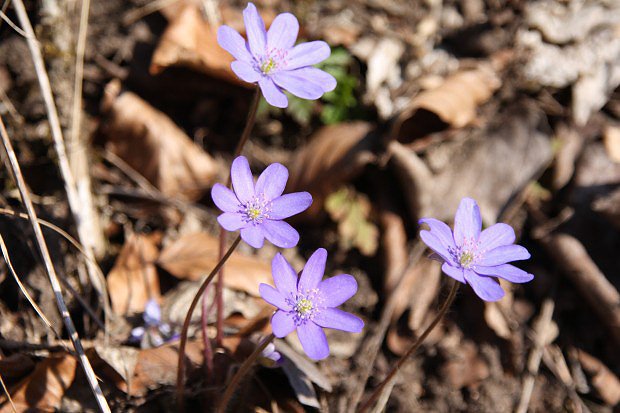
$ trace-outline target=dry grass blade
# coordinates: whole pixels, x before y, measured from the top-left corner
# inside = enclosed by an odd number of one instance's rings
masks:
[[[7,398],[14,413],[17,413],[17,410],[15,405],[7,388],[3,379],[1,375],[0,376],[0,383]]]
[[[76,330],[63,298],[59,280],[50,255],[33,205],[16,156],[4,125],[2,118],[0,116],[0,133],[5,150],[7,154],[9,164],[24,204],[26,208],[44,264],[47,273],[65,326],[69,334],[74,348],[77,354],[89,384],[96,398],[99,407],[102,412],[110,412],[110,409],[98,383],[90,362],[86,356],[78,334]]]
[[[97,237],[92,230],[92,219],[95,214],[86,212],[77,190],[77,186],[68,159],[59,118],[55,104],[49,79],[42,56],[40,47],[22,0],[14,0],[13,4],[20,23],[28,36],[26,38],[31,54],[45,106],[56,151],[60,170],[69,202],[69,206],[76,224],[79,239],[88,255],[93,255],[94,243]],[[104,302],[106,298],[105,285],[101,283],[96,274],[96,270],[91,265],[87,263],[88,274],[93,287]],[[104,303],[104,309],[108,307]]]

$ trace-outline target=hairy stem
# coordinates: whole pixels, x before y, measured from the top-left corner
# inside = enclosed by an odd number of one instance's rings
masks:
[[[251,355],[246,359],[232,378],[225,391],[220,401],[216,410],[217,413],[224,413],[230,399],[234,393],[241,379],[246,376],[248,372],[258,357],[267,346],[270,343],[274,340],[275,336],[271,334],[262,341],[260,345],[258,345]]]
[[[384,388],[393,380],[395,376],[409,358],[420,346],[433,329],[434,329],[444,316],[455,298],[459,285],[456,281],[452,280],[451,288],[448,297],[431,323],[415,342],[411,346],[407,351],[398,361],[390,371],[386,377],[373,392],[367,401],[363,403],[358,412],[361,413],[368,411],[373,405],[382,393]]]
[[[179,413],[184,411],[184,387],[185,365],[184,361],[185,355],[185,350],[188,337],[188,332],[189,326],[193,312],[209,284],[221,268],[231,255],[241,240],[239,235],[227,251],[201,285],[193,299],[184,321],[180,339],[177,378],[177,401]]]
[[[260,89],[256,86],[252,102],[251,102],[245,126],[234,153],[233,159],[240,155],[249,138],[254,125],[260,97]],[[218,275],[216,287],[215,299],[217,312],[216,325],[216,345],[221,348],[223,337],[223,290],[224,268],[222,267]],[[220,259],[224,252],[224,246],[226,242],[226,234],[224,229],[220,227],[219,250]],[[231,187],[231,177],[229,176],[227,183],[227,187]]]

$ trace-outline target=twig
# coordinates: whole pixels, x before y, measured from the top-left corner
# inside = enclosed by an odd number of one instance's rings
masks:
[[[575,238],[569,235],[558,233],[542,238],[541,241],[564,275],[568,277],[576,286],[577,291],[584,297],[608,329],[610,337],[616,344],[620,346],[620,294],[615,287],[606,277],[591,258],[583,245]]]
[[[391,381],[395,378],[398,372],[409,358],[415,352],[430,333],[443,317],[452,303],[456,295],[459,285],[457,281],[451,279],[451,288],[448,297],[431,323],[415,342],[411,346],[390,371],[386,377],[377,387],[367,401],[363,403],[359,410],[360,413],[366,412],[382,394],[385,387],[389,385]]]
[[[275,338],[274,334],[272,333],[261,342],[244,362],[232,378],[218,404],[216,411],[218,413],[224,413],[230,399],[237,387],[241,379],[245,376],[261,353]]]
[[[17,413],[17,411],[16,407],[13,402],[10,394],[7,388],[1,375],[0,373],[0,383],[3,389],[3,390],[6,395],[9,402],[14,413]]]
[[[138,20],[146,16],[164,8],[170,5],[180,1],[181,0],[155,0],[148,3],[141,7],[132,10],[125,14],[122,20],[123,26],[128,26],[134,23]]]
[[[35,236],[38,247],[56,299],[58,308],[63,320],[65,326],[81,364],[88,382],[95,397],[100,411],[107,413],[110,409],[98,383],[96,377],[88,359],[85,354],[79,337],[65,303],[59,281],[50,255],[33,205],[17,159],[3,122],[2,117],[0,117],[0,133],[3,145],[7,155],[9,164],[20,194],[23,203],[27,211]]]
[[[177,376],[177,401],[178,411],[181,413],[184,411],[184,390],[185,362],[184,364],[186,342],[188,338],[188,332],[189,326],[193,312],[209,284],[213,279],[241,241],[241,237],[239,235],[229,248],[225,255],[221,259],[209,275],[208,275],[199,288],[191,303],[184,321],[180,338],[178,365]]]
[[[534,333],[534,342],[535,346],[528,359],[527,370],[527,374],[523,381],[521,396],[517,409],[514,411],[517,413],[527,413],[528,408],[534,387],[536,377],[538,373],[545,346],[549,344],[549,334],[554,308],[554,302],[550,299],[546,299],[542,306],[541,313],[537,321]]]
[[[102,235],[95,234],[92,230],[92,219],[94,215],[91,211],[86,211],[79,195],[74,177],[68,159],[61,127],[50,84],[49,78],[46,71],[39,44],[22,0],[13,0],[14,7],[21,26],[28,36],[26,38],[34,65],[42,95],[44,100],[53,139],[58,158],[59,166],[64,182],[70,209],[75,220],[79,239],[88,255],[94,257],[94,249],[96,240]],[[105,284],[101,284],[96,275],[94,267],[89,263],[87,265],[90,281],[102,300],[104,311],[108,314],[109,306]]]

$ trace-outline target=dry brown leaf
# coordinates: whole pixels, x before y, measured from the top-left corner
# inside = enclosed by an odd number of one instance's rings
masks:
[[[201,232],[185,235],[165,247],[157,260],[157,264],[176,277],[180,279],[195,281],[201,279],[210,273],[218,261],[218,255],[219,243],[217,238],[205,233]],[[264,261],[257,257],[249,256],[234,252],[227,262],[225,272],[225,287],[245,292],[254,296],[259,296],[258,287],[260,283],[272,284],[270,261]]]
[[[213,184],[217,170],[217,166],[214,160],[198,146],[168,117],[131,92],[119,93],[121,86],[113,81],[106,88],[106,96],[104,100],[103,109],[107,116],[100,124],[100,133],[107,139],[106,148],[118,156],[148,180],[165,195],[196,200]]]
[[[287,186],[288,192],[307,191],[313,195],[313,203],[304,216],[309,218],[315,217],[322,211],[325,198],[336,189],[356,177],[366,165],[374,160],[375,156],[371,151],[377,138],[372,132],[372,124],[360,121],[323,127],[313,135],[309,144],[299,150],[289,164],[290,176]]]
[[[159,281],[156,268],[154,263],[158,255],[158,251],[155,240],[159,235],[148,235],[134,234],[128,238],[107,278],[107,282],[113,310],[116,314],[124,315],[143,312],[147,301],[151,299],[159,300],[161,297]]]
[[[437,88],[425,91],[414,97],[406,109],[398,115],[389,136],[402,142],[410,142],[415,139],[442,130],[447,127],[460,128],[472,122],[476,117],[477,107],[488,100],[501,85],[501,81],[497,75],[490,67],[482,65],[478,69],[461,71],[450,76]]]
[[[610,159],[615,162],[620,162],[620,127],[608,125],[605,129],[603,133],[603,137],[605,148]]]
[[[604,401],[609,405],[614,406],[620,403],[620,381],[616,375],[599,360],[591,355],[581,350],[578,350],[578,358],[583,368],[587,374],[591,376],[591,380],[592,384]]]
[[[8,383],[12,383],[22,378],[34,369],[35,365],[31,357],[20,353],[14,353],[7,357],[2,358],[0,362],[0,376]]]
[[[72,355],[66,354],[58,356],[52,356],[38,363],[33,372],[10,391],[13,402],[19,411],[55,412],[60,408],[62,399],[65,393],[75,379],[77,365],[77,361]],[[10,404],[5,404],[0,411],[0,413],[8,413],[13,411]]]
[[[188,2],[170,14],[170,21],[153,55],[150,70],[151,74],[157,74],[169,67],[174,66],[187,67],[205,74],[248,87],[250,84],[240,81],[230,68],[230,64],[234,59],[230,54],[220,47],[217,41],[217,28],[212,28],[203,16],[200,4]],[[224,22],[244,35],[244,28],[239,10],[222,7],[221,11]],[[267,26],[274,18],[273,13],[263,12],[261,14]]]
[[[485,361],[481,358],[475,345],[471,341],[467,340],[461,343],[458,353],[452,355],[442,367],[442,372],[441,376],[446,378],[453,388],[458,389],[468,386],[475,385],[489,376],[490,372],[489,368]]]

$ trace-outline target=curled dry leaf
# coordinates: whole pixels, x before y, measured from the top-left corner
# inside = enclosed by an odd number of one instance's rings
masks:
[[[197,2],[185,2],[181,6],[167,12],[170,21],[153,55],[150,68],[151,74],[157,74],[169,67],[187,67],[210,76],[248,87],[250,84],[239,80],[229,67],[234,58],[217,44],[217,27],[212,27],[203,16],[201,5]],[[220,10],[225,24],[229,25],[242,34],[245,32],[242,16],[240,10],[222,6]],[[261,14],[267,27],[273,21],[274,17],[273,13],[263,11]]]
[[[61,406],[61,402],[66,392],[74,381],[76,375],[77,361],[72,355],[64,354],[49,357],[38,363],[34,370],[29,376],[24,379],[11,390],[11,397],[18,411],[55,412],[59,410]],[[13,411],[9,403],[5,403],[0,410],[1,413],[8,413]]]
[[[410,142],[417,138],[448,128],[460,128],[470,123],[475,119],[478,106],[487,101],[500,86],[501,82],[495,71],[485,64],[476,69],[460,71],[448,77],[441,85],[434,89],[425,91],[414,97],[406,109],[397,116],[389,136],[401,142]]]
[[[148,235],[134,234],[128,238],[107,278],[107,282],[113,310],[116,314],[123,315],[143,312],[147,301],[151,299],[159,300],[161,297],[159,281],[156,268],[154,263],[157,258],[158,252],[155,239],[160,235]]]
[[[100,124],[100,132],[106,139],[106,148],[121,158],[135,170],[141,174],[165,195],[193,200],[198,199],[213,183],[217,170],[217,166],[214,160],[198,146],[168,117],[131,92],[120,93],[120,84],[113,82],[107,86],[103,107],[106,117]]]
[[[195,281],[203,278],[208,275],[218,262],[218,256],[219,242],[217,238],[203,232],[185,235],[166,246],[157,259],[157,264],[176,277],[180,279]],[[254,256],[247,256],[235,251],[226,263],[226,270],[225,285],[229,288],[242,291],[257,297],[259,296],[258,287],[260,283],[272,284],[271,269],[270,261],[266,261]]]
[[[372,124],[359,121],[323,127],[315,133],[308,144],[300,149],[289,164],[290,176],[287,186],[288,192],[303,191],[309,191],[313,197],[313,205],[301,216],[309,218],[316,217],[322,211],[325,198],[337,188],[355,178],[367,164],[375,159],[372,149],[378,137],[372,132]]]
[[[578,350],[578,359],[586,373],[591,377],[591,382],[594,387],[602,399],[609,405],[614,406],[620,403],[620,381],[614,373],[598,359],[582,350]]]
[[[166,68],[172,66],[179,66],[188,67],[212,76],[235,82],[240,83],[230,68],[230,64],[233,60],[232,56],[218,45],[217,41],[216,28],[212,28],[204,18],[198,5],[188,4],[174,16],[163,34],[153,55],[150,70],[151,74],[157,74]]]

